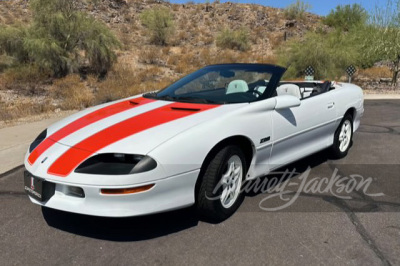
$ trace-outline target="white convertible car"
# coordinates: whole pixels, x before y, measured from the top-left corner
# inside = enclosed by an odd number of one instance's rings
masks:
[[[258,64],[228,64],[207,66],[187,76],[161,91],[145,94],[90,108],[69,117],[49,127],[38,136],[31,145],[25,157],[25,189],[32,202],[47,207],[71,212],[97,216],[120,217],[150,214],[195,205],[200,214],[216,221],[224,220],[234,213],[243,201],[244,195],[240,193],[242,182],[263,176],[276,169],[321,150],[329,148],[335,157],[340,158],[346,155],[351,145],[353,133],[359,126],[363,111],[363,94],[360,88],[351,84],[324,82],[279,82],[286,69],[277,66]]]

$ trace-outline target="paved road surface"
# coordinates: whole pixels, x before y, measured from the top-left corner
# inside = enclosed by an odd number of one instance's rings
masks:
[[[96,264],[135,264],[148,265],[159,264],[234,265],[238,264],[311,265],[400,265],[400,101],[381,100],[377,101],[366,101],[366,112],[360,129],[354,137],[354,144],[347,158],[339,161],[331,161],[324,151],[292,165],[299,172],[305,172],[309,164],[312,168],[309,177],[331,177],[334,172],[342,177],[358,174],[365,178],[372,177],[372,182],[365,195],[362,190],[340,195],[351,196],[351,201],[335,197],[329,192],[317,194],[302,192],[291,206],[278,212],[266,212],[259,209],[260,201],[274,193],[250,193],[237,213],[225,222],[218,224],[210,224],[198,220],[191,209],[137,218],[119,219],[100,218],[71,214],[47,209],[31,204],[23,192],[22,168],[0,177],[0,265],[27,264],[77,264],[81,265]],[[281,206],[286,202],[274,197],[262,202],[261,207],[268,208]],[[298,175],[289,180],[294,183],[301,183]],[[370,194],[385,193],[377,198]]]

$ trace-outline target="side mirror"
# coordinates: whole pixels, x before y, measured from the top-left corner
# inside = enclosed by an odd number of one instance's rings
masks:
[[[301,105],[301,103],[300,99],[294,96],[290,95],[282,95],[276,97],[276,102],[275,109],[278,110],[286,109],[294,107],[297,107]]]

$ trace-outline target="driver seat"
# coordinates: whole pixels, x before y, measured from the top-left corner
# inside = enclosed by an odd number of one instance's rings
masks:
[[[239,93],[250,91],[249,90],[247,83],[243,80],[234,80],[230,82],[226,90],[226,94]]]

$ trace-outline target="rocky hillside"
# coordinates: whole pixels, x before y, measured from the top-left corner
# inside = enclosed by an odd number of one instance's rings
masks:
[[[257,60],[261,56],[272,55],[274,50],[284,41],[297,36],[301,36],[306,32],[319,26],[320,16],[308,13],[302,21],[284,19],[283,10],[259,5],[230,3],[194,4],[171,4],[166,2],[154,0],[132,0],[128,1],[120,0],[93,0],[80,2],[80,9],[105,22],[117,34],[124,45],[124,51],[121,52],[121,56],[127,56],[131,59],[135,59],[136,63],[140,63],[139,55],[143,54],[143,50],[149,48],[147,34],[140,21],[140,14],[146,9],[162,6],[167,7],[173,13],[175,22],[175,32],[169,43],[173,51],[179,53],[181,49],[186,49],[194,54],[198,53],[203,49],[214,49],[216,36],[223,28],[238,29],[244,27],[250,31],[251,47],[250,51],[253,60]],[[15,1],[1,1],[0,6],[0,23],[9,24],[30,22],[29,0],[17,0]]]
[[[149,0],[92,0],[78,1],[81,10],[106,23],[120,40],[123,45],[118,52],[118,62],[110,73],[105,81],[99,81],[92,77],[81,81],[78,76],[71,75],[61,80],[41,79],[28,71],[29,76],[18,70],[8,73],[0,73],[0,120],[7,120],[43,112],[52,112],[57,110],[83,108],[88,106],[145,91],[162,88],[167,84],[185,74],[205,65],[216,63],[237,62],[277,62],[274,55],[277,48],[289,39],[302,36],[308,31],[321,27],[319,16],[307,13],[302,20],[287,20],[282,9],[278,9],[259,5],[230,3],[192,4],[172,4],[163,1]],[[168,8],[174,17],[174,33],[165,46],[151,45],[148,32],[139,19],[144,10],[161,6]],[[15,0],[11,1],[0,1],[0,23],[9,25],[17,23],[28,24],[31,20],[28,0]],[[222,29],[247,29],[249,38],[249,49],[245,51],[222,49],[216,46],[216,38]]]

